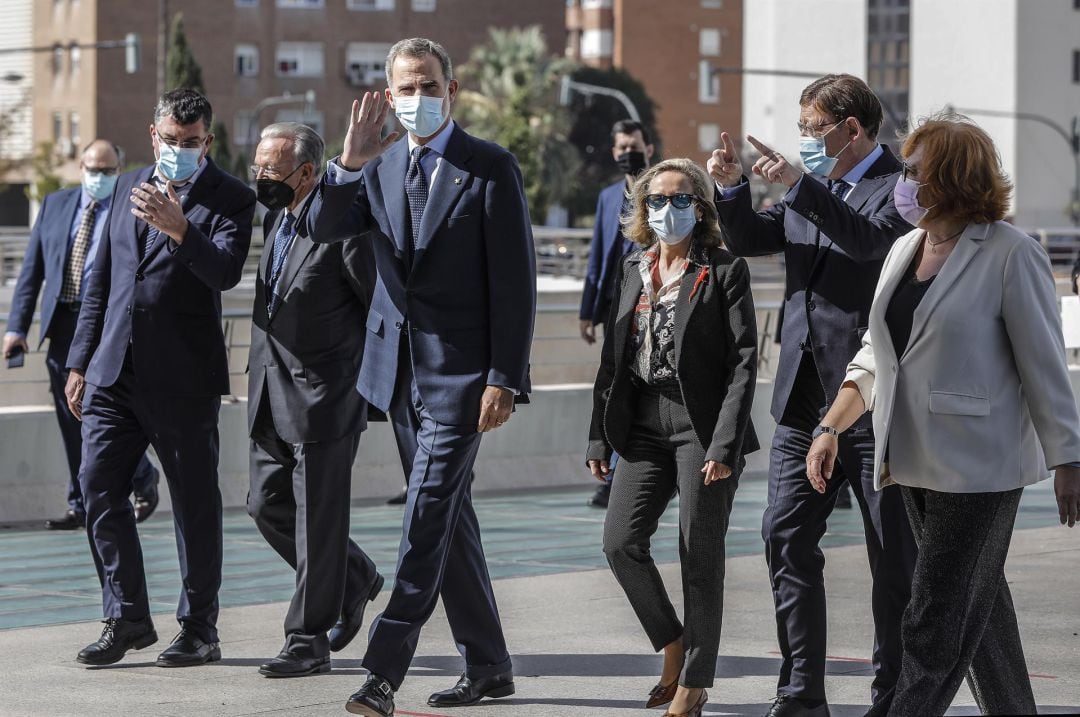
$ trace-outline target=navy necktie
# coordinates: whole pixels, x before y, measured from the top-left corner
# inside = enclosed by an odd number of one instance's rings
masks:
[[[406,191],[409,203],[411,226],[411,248],[414,252],[418,245],[421,223],[428,196],[428,182],[421,164],[422,158],[431,150],[427,147],[417,146],[411,151],[411,161],[406,177]]]
[[[829,190],[842,201],[844,201],[847,193],[852,186],[843,180],[843,179],[829,180]]]
[[[278,300],[276,285],[295,234],[293,230],[294,216],[287,213],[284,218],[276,234],[272,248],[273,252],[270,275],[268,285],[269,289],[268,310],[272,311]]]

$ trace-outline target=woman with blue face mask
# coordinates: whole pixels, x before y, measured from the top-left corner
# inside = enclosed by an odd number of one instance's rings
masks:
[[[623,234],[641,247],[620,262],[595,390],[587,463],[594,478],[606,479],[613,450],[621,456],[614,474],[604,534],[604,551],[654,649],[664,653],[664,671],[645,702],[649,708],[670,703],[667,716],[700,715],[715,673],[721,628],[725,537],[733,499],[746,454],[759,448],[750,417],[756,373],[756,325],[747,264],[723,249],[710,179],[703,169],[687,159],[671,159],[644,171],[631,188]],[[683,620],[678,617],[650,554],[650,539],[671,498],[679,494],[680,555],[684,600]]]
[[[882,268],[863,343],[806,457],[808,481],[819,492],[824,492],[836,459],[837,436],[871,410],[876,441],[874,468],[877,490],[899,486],[918,546],[910,599],[903,616],[901,670],[892,694],[877,702],[869,714],[910,716],[945,713],[965,678],[983,714],[1035,714],[1036,708],[1004,566],[1023,488],[1054,473],[1060,523],[1073,526],[1080,516],[1080,420],[1066,362],[1054,280],[1048,256],[1038,242],[1004,221],[1011,190],[990,135],[965,117],[945,113],[924,122],[902,142],[903,171],[894,191],[896,209],[915,229],[896,241]]]

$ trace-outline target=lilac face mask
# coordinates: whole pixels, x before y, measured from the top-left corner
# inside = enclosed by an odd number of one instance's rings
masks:
[[[922,184],[911,178],[901,178],[894,187],[894,201],[896,209],[902,218],[913,226],[918,226],[933,206],[924,208],[918,202],[918,190]]]

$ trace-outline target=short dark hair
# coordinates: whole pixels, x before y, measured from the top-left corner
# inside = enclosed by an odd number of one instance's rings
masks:
[[[396,42],[389,51],[385,63],[385,73],[388,86],[392,85],[391,79],[393,64],[398,56],[403,56],[421,59],[426,56],[433,55],[438,59],[446,82],[453,80],[453,69],[451,60],[448,53],[442,45],[426,38],[409,38]]]
[[[801,106],[810,106],[830,116],[840,123],[850,116],[856,118],[872,140],[876,137],[883,121],[883,110],[879,99],[866,83],[859,78],[849,74],[828,74],[814,81],[803,90],[799,101]]]
[[[635,132],[640,132],[646,145],[651,143],[649,132],[641,122],[635,120],[623,119],[616,122],[613,126],[611,132],[611,140],[614,144],[616,134],[624,134],[631,135]]]
[[[202,120],[208,132],[211,128],[213,119],[213,113],[211,105],[205,96],[195,90],[185,88],[171,90],[163,94],[159,99],[154,110],[154,120],[155,124],[164,117],[172,117],[178,124],[186,126]]]

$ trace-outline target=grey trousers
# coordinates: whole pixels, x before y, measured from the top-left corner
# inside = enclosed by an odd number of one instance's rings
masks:
[[[888,714],[899,716],[944,715],[965,676],[982,714],[1034,715],[1036,710],[1013,605],[1003,571],[1022,489],[1000,492],[962,494],[903,487],[903,497],[919,549],[909,603],[903,617],[901,670]]]
[[[705,452],[692,427],[677,387],[659,389],[645,386],[640,389],[638,405],[626,452],[622,454],[614,475],[604,531],[604,550],[614,575],[625,592],[654,649],[658,650],[682,636],[686,657],[679,683],[688,688],[713,686],[722,622],[725,563],[725,540],[729,516],[741,466],[733,466],[734,476],[705,487],[702,474]],[[679,492],[679,553],[682,575],[684,622],[679,620],[651,555],[650,540],[669,502]]]

